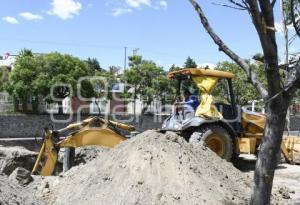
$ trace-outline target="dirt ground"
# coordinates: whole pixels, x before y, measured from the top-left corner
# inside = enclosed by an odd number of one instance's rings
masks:
[[[288,204],[292,204],[299,205],[300,203],[300,186],[299,182],[300,178],[300,165],[292,165],[285,163],[281,163],[283,164],[279,164],[277,169],[275,173],[275,177],[273,183],[275,188],[276,187],[287,187],[287,191],[289,196],[290,196],[290,199]],[[248,155],[245,154],[241,155],[239,160],[235,165],[237,168],[253,177],[255,168],[256,158],[254,155]]]
[[[234,165],[222,159],[202,144],[194,145],[188,143],[182,138],[173,133],[164,134],[150,130],[124,142],[113,149],[89,147],[76,150],[76,165],[69,171],[50,177],[35,176],[31,179],[29,169],[20,162],[30,161],[35,154],[22,148],[14,147],[0,147],[0,172],[0,204],[11,204],[38,205],[51,204],[55,205],[64,204],[80,205],[85,204],[132,204],[136,205],[155,204],[221,204],[249,204],[255,164],[255,155],[242,155]],[[276,205],[295,204],[300,204],[300,187],[298,183],[300,176],[300,166],[284,164],[280,164],[276,173],[272,198],[272,204]],[[18,165],[27,169],[19,169],[19,172],[13,171]],[[32,181],[27,183],[28,179]]]

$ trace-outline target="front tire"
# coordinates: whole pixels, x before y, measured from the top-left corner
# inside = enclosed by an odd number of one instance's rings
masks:
[[[230,135],[226,129],[218,125],[208,124],[209,125],[204,125],[199,128],[193,132],[189,140],[189,142],[195,144],[202,143],[213,151],[219,156],[224,159],[228,161],[231,161],[233,153],[233,143],[232,139]]]

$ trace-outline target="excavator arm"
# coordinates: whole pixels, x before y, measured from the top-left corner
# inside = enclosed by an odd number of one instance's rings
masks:
[[[92,145],[98,145],[107,147],[112,148],[128,138],[124,136],[117,130],[122,130],[130,132],[136,130],[133,126],[113,121],[104,120],[103,118],[95,117],[94,118],[90,118],[79,123],[71,124],[63,129],[51,132],[51,131],[45,128],[45,137],[34,166],[31,174],[39,174],[43,176],[48,176],[52,175],[55,169],[58,157],[58,153],[60,148],[69,147],[80,147]],[[63,137],[62,141],[59,139]]]

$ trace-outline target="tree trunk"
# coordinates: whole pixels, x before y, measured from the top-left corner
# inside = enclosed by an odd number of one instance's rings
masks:
[[[13,98],[14,110],[15,112],[19,112],[19,100],[17,98]]]
[[[269,110],[263,139],[260,148],[256,165],[254,180],[254,184],[253,193],[251,199],[251,205],[265,205],[270,204],[270,199],[274,174],[276,168],[279,160],[281,151],[280,147],[285,124],[285,120],[287,109],[279,107],[275,109],[269,108]]]
[[[136,86],[134,89],[134,117],[136,114],[136,101],[137,97],[136,92]]]
[[[34,100],[32,100],[32,109],[33,113],[38,114],[39,112],[39,100],[38,96],[35,96]]]
[[[58,114],[62,115],[63,113],[64,115],[63,108],[62,101],[59,101],[58,104]]]
[[[22,99],[22,111],[23,113],[27,113],[28,109],[27,108],[27,99],[25,98],[26,99]]]

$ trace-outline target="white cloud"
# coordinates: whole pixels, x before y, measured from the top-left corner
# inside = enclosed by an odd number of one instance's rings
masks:
[[[24,13],[20,13],[19,15],[26,20],[32,21],[41,20],[43,19],[43,16],[35,14],[28,12],[22,12]]]
[[[129,6],[135,8],[139,8],[144,5],[149,6],[150,8],[151,4],[151,0],[126,0],[126,2],[128,5]]]
[[[212,63],[201,63],[197,64],[198,69],[199,68],[203,68],[208,67],[211,69],[215,69],[216,67],[216,65]]]
[[[114,9],[112,11],[112,15],[115,16],[119,16],[128,13],[130,13],[136,10],[140,10],[144,7],[148,7],[156,10],[165,9],[167,9],[168,5],[168,4],[167,0],[121,0],[121,2],[126,3],[121,5],[123,6],[118,6]],[[105,6],[109,6],[111,3],[111,1],[107,1]]]
[[[167,9],[168,5],[167,1],[165,0],[160,0],[159,4],[161,8],[166,9]]]
[[[119,16],[127,13],[131,13],[132,11],[132,9],[128,8],[115,8],[117,9],[113,9],[112,14],[114,16]]]
[[[19,24],[18,20],[17,19],[13,17],[7,16],[8,17],[3,17],[2,20],[8,23],[13,24]]]
[[[51,15],[55,15],[64,20],[70,19],[74,17],[74,15],[79,15],[79,12],[82,8],[82,4],[76,0],[52,0],[52,4],[51,2],[52,7],[50,11],[48,13]]]

